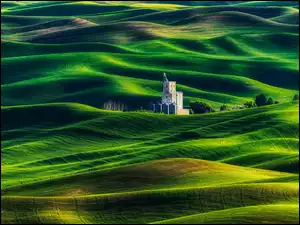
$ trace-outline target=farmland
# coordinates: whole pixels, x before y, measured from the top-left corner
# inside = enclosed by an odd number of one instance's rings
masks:
[[[6,1],[1,4],[1,125],[1,189],[2,223],[56,223],[152,223],[156,224],[213,223],[298,223],[299,216],[299,101],[291,101],[299,91],[299,10],[297,1],[278,2],[266,1],[237,2],[189,1],[156,1],[152,2],[134,1],[62,1],[36,2]],[[204,101],[217,110],[223,104],[233,107],[254,99],[256,95],[263,93],[277,100],[279,104],[236,110],[186,116],[158,114],[138,111],[141,107],[145,109],[149,103],[160,99],[162,88],[162,72],[167,72],[169,79],[177,82],[177,89],[184,92],[184,106],[194,101]],[[127,105],[130,110],[125,112],[105,110],[102,105],[109,100],[119,101]]]

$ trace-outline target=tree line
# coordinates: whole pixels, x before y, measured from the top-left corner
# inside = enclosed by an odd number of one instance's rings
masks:
[[[275,99],[274,101],[272,97],[267,97],[266,95],[262,94],[258,95],[257,95],[253,101],[249,101],[245,102],[243,106],[238,106],[230,108],[229,106],[225,104],[220,107],[219,111],[225,111],[238,109],[251,108],[263,106],[268,105],[277,104],[280,102],[276,100]],[[190,107],[192,111],[192,113],[197,114],[207,113],[216,112],[216,110],[212,108],[213,107],[209,104],[204,102],[196,101],[197,102],[192,102],[190,103]],[[295,94],[292,100],[293,101],[299,101],[299,94]]]
[[[253,101],[248,101],[243,104],[243,106],[235,106],[231,107],[225,104],[220,107],[218,111],[224,111],[241,109],[258,107],[268,105],[277,104],[280,102],[276,100],[275,99],[274,101],[272,97],[267,97],[266,95],[262,94],[258,95],[257,95]],[[189,103],[192,113],[196,114],[209,113],[215,112],[218,110],[213,109],[211,105],[207,103],[198,101],[194,102]],[[128,111],[128,106],[125,104],[121,102],[109,100],[103,104],[102,108],[106,110],[119,111]],[[141,107],[140,109],[135,110],[133,111],[146,112],[151,112],[151,110],[146,110]],[[295,94],[292,100],[293,101],[299,101],[299,94]]]

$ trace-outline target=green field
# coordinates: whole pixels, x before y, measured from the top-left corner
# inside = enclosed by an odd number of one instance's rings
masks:
[[[73,223],[78,224],[87,223],[110,224],[114,223],[197,224],[209,223],[218,224],[246,224],[299,223],[299,102],[291,100],[299,91],[299,10],[297,1],[225,1],[221,2],[205,1],[75,1],[6,1],[1,3],[1,125],[1,204],[2,210],[1,223]],[[184,92],[184,106],[196,100],[208,103],[218,112],[186,116],[159,114],[137,111],[160,99],[162,88],[162,73],[167,72],[169,80],[177,81],[177,90]],[[221,105],[240,106],[262,93],[277,100],[280,104],[221,112],[217,111]],[[103,110],[103,104],[109,100],[121,102],[128,106],[129,112]]]

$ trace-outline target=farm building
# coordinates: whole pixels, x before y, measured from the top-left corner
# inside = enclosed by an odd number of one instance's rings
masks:
[[[163,87],[162,98],[161,102],[157,103],[158,104],[153,104],[153,111],[158,113],[162,112],[166,114],[168,114],[189,115],[189,109],[184,109],[183,106],[183,92],[178,91],[177,93],[176,90],[176,81],[169,81],[167,78],[166,74],[164,72],[163,81]]]

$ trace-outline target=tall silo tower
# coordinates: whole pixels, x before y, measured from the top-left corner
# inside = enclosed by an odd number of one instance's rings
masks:
[[[176,82],[174,81],[168,81],[166,74],[164,72],[163,87],[162,100],[162,104],[166,103],[170,104],[171,103],[175,103],[176,105],[176,97],[177,99],[176,92]]]

